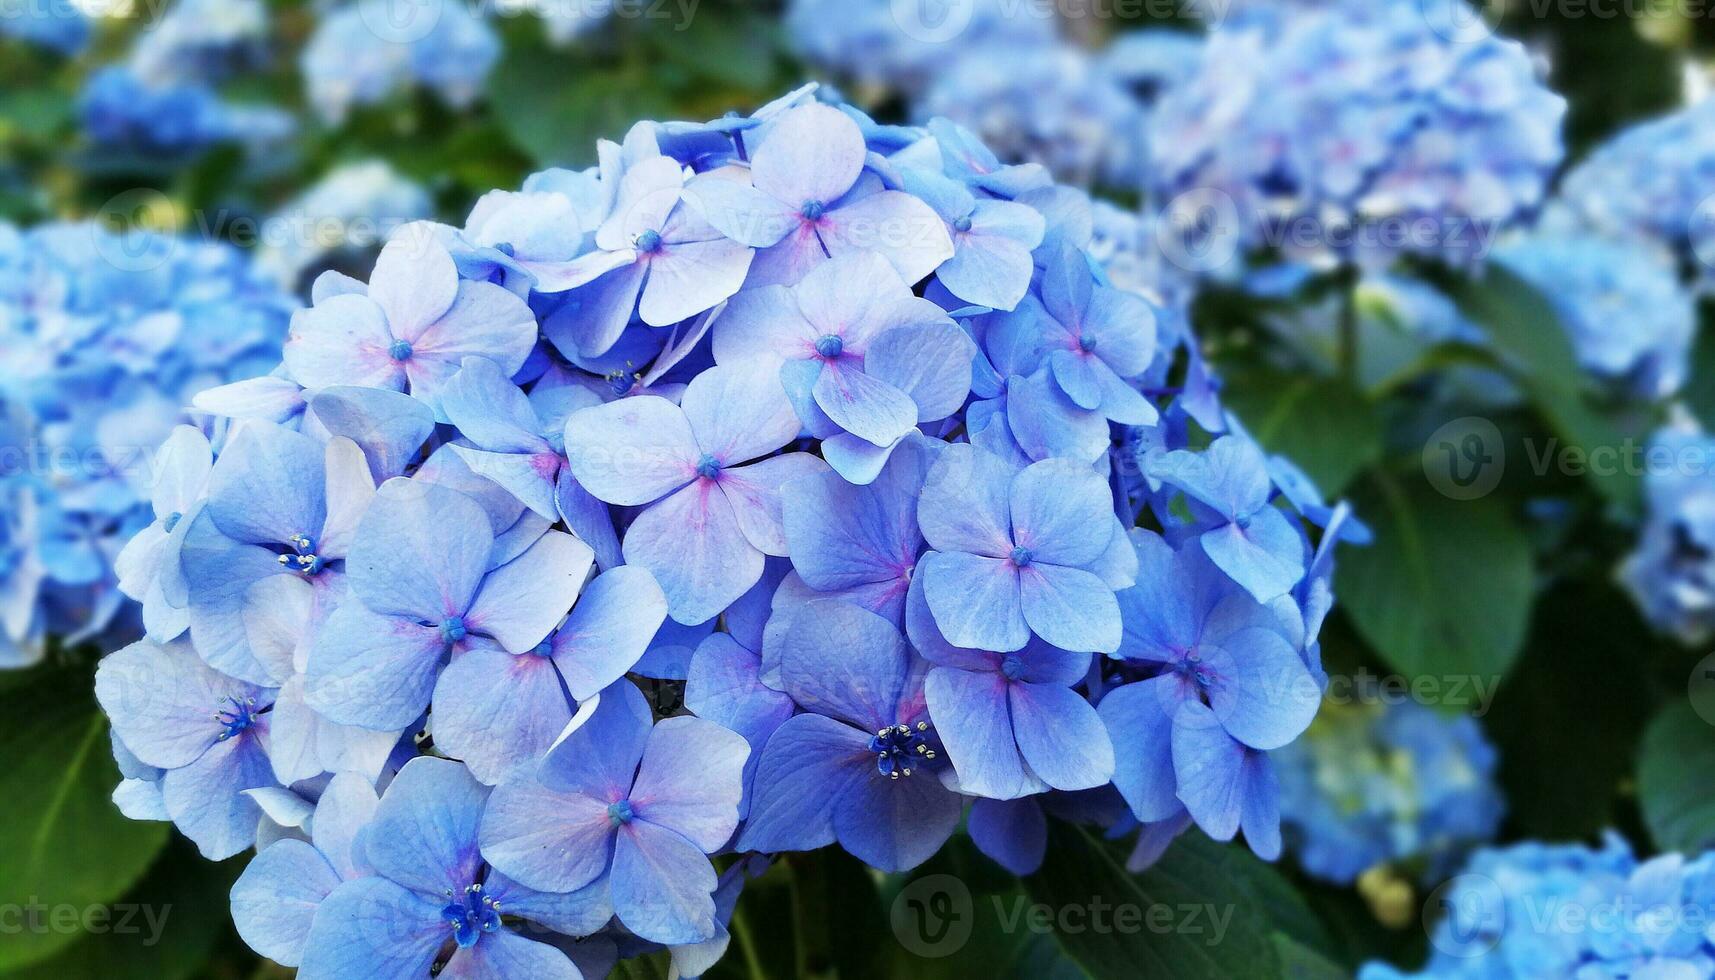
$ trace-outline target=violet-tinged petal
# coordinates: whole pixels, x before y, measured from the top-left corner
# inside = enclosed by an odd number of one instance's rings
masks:
[[[1040,868],[1046,852],[1047,838],[1047,822],[1041,807],[1036,801],[1028,799],[1009,801],[979,799],[972,802],[968,819],[968,830],[974,843],[981,852],[1015,875],[1030,875]]]
[[[867,745],[872,734],[820,715],[806,714],[789,718],[768,739],[754,773],[752,798],[745,823],[736,845],[739,850],[769,852],[811,850],[834,843],[833,810],[849,785],[874,773],[875,761]]]
[[[896,723],[895,707],[902,693],[910,651],[896,628],[876,614],[834,599],[808,603],[794,618],[782,650],[781,676],[785,689],[804,710],[840,719],[871,733]]]
[[[978,672],[938,666],[929,672],[925,685],[930,716],[957,773],[959,791],[970,795],[1001,800],[1010,800],[1046,791],[1048,787],[1027,765],[1015,739],[1008,701],[1008,680],[997,672]]]
[[[1203,549],[1218,566],[1261,602],[1288,593],[1305,575],[1306,546],[1300,532],[1284,514],[1275,508],[1266,506],[1252,514],[1246,527],[1234,522],[1207,532],[1200,538]]]
[[[1166,819],[1180,809],[1172,745],[1173,718],[1188,694],[1175,678],[1164,676],[1116,688],[1103,698],[1097,710],[1109,732],[1115,756],[1114,784],[1138,819],[1147,823]]]
[[[956,829],[963,810],[960,796],[946,789],[930,772],[916,772],[912,776],[890,779],[871,769],[847,787],[836,807],[834,817],[835,830],[840,843],[849,853],[880,871],[895,873],[912,869],[935,854]]]
[[[255,951],[287,967],[298,966],[316,910],[341,882],[341,878],[318,851],[307,842],[287,838],[267,847],[250,862],[231,890],[232,922],[243,940]]]
[[[1178,796],[1200,828],[1215,840],[1230,840],[1239,829],[1245,787],[1243,772],[1246,751],[1243,745],[1227,734],[1212,711],[1200,702],[1191,701],[1180,706],[1174,717],[1171,737]]]
[[[1023,607],[1019,569],[1009,560],[955,552],[934,552],[924,555],[917,569],[923,580],[925,598],[943,635],[952,645],[974,649],[1005,651],[1023,648],[1030,635]],[[1038,598],[1043,620],[1057,633],[1059,624],[1047,604]]]
[[[459,893],[476,879],[482,860],[478,852],[478,830],[489,792],[461,764],[445,759],[418,757],[405,765],[383,795],[370,828],[363,838],[367,863],[381,876],[425,894]]]
[[[467,629],[491,636],[510,652],[525,652],[537,646],[567,613],[593,565],[593,552],[586,544],[563,532],[549,531],[517,558],[489,572],[463,617]]]
[[[347,977],[363,977],[378,980],[416,980],[427,975],[451,929],[441,915],[445,900],[423,896],[386,879],[369,877],[343,883],[326,898],[313,921],[298,974],[306,980],[330,980]]]
[[[789,403],[780,396],[778,384],[771,371],[758,366],[717,367],[703,371],[687,387],[680,403],[701,454],[708,454],[719,467],[736,466],[785,446],[801,429]]]
[[[1034,563],[1018,570],[1018,595],[1023,618],[1034,632],[1050,644],[1072,651],[1110,653],[1118,649],[1122,634],[1120,611],[1113,592],[1095,574],[1078,569],[1041,563]],[[930,593],[932,608],[934,595]]]
[[[397,478],[384,484],[359,525],[347,562],[348,578],[353,594],[375,613],[411,617],[418,622],[436,623],[465,613],[487,569],[493,542],[488,516],[475,501],[455,491],[420,481]]]
[[[1014,478],[1009,499],[1014,545],[1030,550],[1031,560],[1081,568],[1095,562],[1112,539],[1113,522],[1108,519],[1112,509],[1112,496],[1105,481],[1089,467],[1064,459],[1051,459],[1032,464]]]
[[[635,817],[676,832],[710,854],[729,841],[738,823],[738,806],[743,793],[742,774],[750,749],[743,737],[713,722],[699,718],[677,717],[658,721],[649,737],[637,778],[629,797]]]
[[[370,298],[360,295],[346,295],[318,301],[315,306],[296,312],[283,349],[284,364],[294,380],[303,387],[313,389],[342,385],[403,391],[407,377],[402,363],[389,354],[393,339],[383,310]],[[243,405],[254,404],[254,398],[244,398]],[[268,397],[268,404],[281,404],[273,397]]]
[[[738,525],[751,545],[766,555],[784,558],[788,553],[782,514],[783,501],[792,494],[784,488],[791,483],[827,473],[827,464],[810,453],[787,453],[738,468],[723,470],[717,484],[731,506]]]
[[[1113,777],[1115,766],[1114,749],[1095,708],[1070,688],[1056,684],[1015,683],[1009,686],[1012,725],[1020,750],[1029,766],[1044,782],[1058,790],[1074,791],[1106,785]]]
[[[933,548],[943,551],[959,551],[999,558],[1008,556],[1013,548],[1009,496],[1014,471],[1003,459],[973,447],[954,445],[942,453],[925,480],[917,507],[923,536]]]
[[[712,936],[715,930],[713,893],[718,879],[712,866],[700,848],[676,832],[643,820],[634,820],[620,827],[615,844],[611,885],[616,918],[635,934],[653,942],[671,945],[699,942]]]
[[[566,422],[565,443],[570,469],[585,489],[603,501],[624,505],[645,504],[665,496],[692,480],[702,451],[682,409],[664,398],[648,396],[624,399],[573,413]]]
[[[630,790],[653,723],[652,710],[643,695],[630,681],[621,679],[593,699],[582,703],[572,723],[552,748],[536,772],[545,787],[558,791],[575,792],[608,802],[623,799]]]
[[[482,856],[497,870],[527,886],[547,892],[572,892],[600,879],[609,866],[612,855],[614,828],[608,813],[608,801],[575,792],[548,789],[528,769],[516,771],[494,789],[482,821],[480,833]]]
[[[333,612],[311,648],[307,665],[305,699],[309,706],[333,722],[385,731],[400,731],[413,722],[427,706],[447,647],[440,626],[424,626],[408,619],[374,614],[358,602],[348,601]]]
[[[598,576],[584,589],[564,625],[549,638],[550,654],[572,696],[582,702],[620,679],[637,663],[667,616],[667,601],[658,584],[646,570],[635,566],[619,566]]]
[[[462,760],[478,780],[493,786],[519,765],[540,758],[574,717],[571,705],[563,691],[551,660],[530,653],[516,655],[497,650],[472,650],[457,657],[441,674],[432,697],[435,744],[448,756]]]
[[[811,103],[788,111],[772,124],[767,137],[752,155],[752,179],[757,189],[790,206],[831,203],[849,191],[861,171],[866,151],[863,136],[853,121],[834,107]]]
[[[582,980],[581,973],[564,952],[550,945],[528,939],[504,927],[495,932],[483,934],[472,948],[456,949],[444,968],[436,975],[444,980],[508,980],[515,977],[529,977],[535,980]]]

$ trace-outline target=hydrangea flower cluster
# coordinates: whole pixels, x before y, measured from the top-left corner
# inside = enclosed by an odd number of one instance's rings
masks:
[[[0,37],[10,37],[68,56],[81,52],[88,44],[91,33],[89,19],[69,0],[59,2],[10,5],[0,10]]]
[[[1432,956],[1422,972],[1406,973],[1386,964],[1370,963],[1359,974],[1361,980],[1403,980],[1406,976],[1431,980],[1505,980],[1540,977],[1617,978],[1689,978],[1715,975],[1715,942],[1708,936],[1708,924],[1715,907],[1715,854],[1691,858],[1672,852],[1640,863],[1623,840],[1610,833],[1599,848],[1529,842],[1504,849],[1479,852],[1438,903],[1445,912],[1431,936]]]
[[[1448,716],[1409,701],[1401,704],[1364,703],[1326,707],[1304,738],[1282,749],[1278,756],[1282,819],[1287,848],[1309,875],[1338,884],[1350,884],[1376,866],[1400,869],[1425,881],[1438,881],[1455,869],[1470,849],[1494,838],[1505,807],[1493,777],[1498,758],[1475,719],[1466,715]]]
[[[699,975],[726,947],[726,920],[745,878],[778,853],[836,845],[882,872],[911,869],[938,851],[967,813],[977,846],[1011,869],[1042,862],[1048,814],[1136,828],[1161,848],[1190,824],[1274,856],[1280,843],[1272,752],[1300,735],[1320,704],[1317,634],[1330,602],[1331,552],[1348,521],[1283,460],[1269,459],[1222,411],[1195,351],[1163,337],[1148,301],[1112,286],[1089,254],[1090,202],[1032,166],[1006,166],[959,126],[883,127],[807,87],[742,118],[636,126],[588,171],[550,170],[480,199],[463,227],[408,224],[384,247],[367,282],[327,272],[293,322],[275,373],[206,393],[196,404],[234,420],[221,451],[175,460],[163,482],[194,489],[177,522],[157,524],[156,577],[182,584],[183,606],[153,619],[148,638],[104,660],[97,680],[127,778],[116,795],[134,816],[173,820],[211,859],[262,848],[234,890],[235,917],[252,946],[305,976],[576,975],[590,949],[672,949],[679,975]]]
[[[991,50],[1002,46],[1039,47],[1052,43],[1056,33],[1054,7],[1003,0],[977,0],[944,7],[895,4],[888,0],[791,0],[785,23],[798,54],[805,60],[860,86],[918,93],[966,49]]]
[[[429,217],[433,209],[428,191],[381,160],[369,160],[340,165],[277,210],[268,220],[256,264],[291,289],[307,281],[330,261],[344,258],[348,250],[372,254],[399,225]]]
[[[1142,189],[1147,112],[1169,84],[1190,71],[1201,52],[1201,40],[1189,32],[1157,30],[1129,32],[1100,53],[1058,39],[1054,5],[985,0],[936,7],[868,0],[834,3],[823,0],[796,0],[787,24],[802,56],[863,92],[877,90],[901,96],[918,122],[944,117],[971,130],[1003,159],[1043,163],[1058,180],[1085,187],[1106,186],[1134,192]]]
[[[1098,59],[1072,44],[1031,42],[969,49],[943,67],[915,103],[914,111],[922,120],[944,116],[972,129],[1003,158],[1041,162],[1060,179],[1082,186],[1139,187],[1144,169],[1145,104],[1133,95],[1107,59]],[[1148,77],[1135,79],[1142,88],[1151,87]],[[1156,66],[1138,65],[1143,73]]]
[[[1681,285],[1675,269],[1654,250],[1595,237],[1535,234],[1508,242],[1494,251],[1491,258],[1536,287],[1556,310],[1569,335],[1580,365],[1618,389],[1646,401],[1662,401],[1676,394],[1687,377],[1697,320],[1694,298]]]
[[[1708,478],[1715,461],[1715,440],[1702,433],[1696,424],[1683,418],[1659,434],[1649,448],[1650,463],[1645,476],[1646,516],[1636,549],[1621,566],[1619,576],[1650,625],[1689,644],[1702,644],[1715,632],[1715,489]]]
[[[457,108],[474,102],[501,53],[500,41],[493,28],[468,4],[452,2],[403,7],[401,16],[389,19],[387,6],[352,2],[323,16],[299,57],[308,101],[325,122],[336,125],[355,107],[377,103],[411,85],[421,85]]]
[[[1715,212],[1708,198],[1715,183],[1715,100],[1706,99],[1671,115],[1630,127],[1599,147],[1566,175],[1546,220],[1556,230],[1571,227],[1638,246],[1667,250],[1704,279],[1715,256]]]
[[[78,103],[84,130],[98,146],[166,156],[193,154],[223,142],[262,147],[290,135],[296,124],[288,113],[278,108],[229,102],[215,89],[219,82],[258,58],[267,28],[266,8],[257,0],[180,0],[153,27],[140,36],[125,62],[104,67],[88,77]]]
[[[1152,116],[1154,178],[1161,203],[1184,196],[1199,206],[1168,211],[1191,223],[1174,230],[1190,239],[1231,233],[1245,250],[1275,250],[1297,259],[1383,263],[1407,252],[1462,262],[1478,257],[1496,232],[1534,213],[1564,152],[1559,131],[1566,103],[1541,83],[1528,53],[1518,43],[1491,37],[1467,42],[1436,31],[1414,0],[1386,0],[1378,3],[1282,9],[1267,17],[1237,16],[1212,30],[1199,73],[1173,88]],[[1212,207],[1219,215],[1211,228],[1205,214]]]
[[[125,642],[139,633],[136,617],[123,611],[120,588],[145,588],[131,579],[150,543],[130,540],[152,521],[166,521],[197,488],[151,483],[154,455],[197,390],[268,371],[294,302],[256,272],[236,249],[140,233],[118,235],[86,223],[46,225],[26,232],[0,225],[0,359],[8,366],[0,383],[0,497],[5,515],[0,535],[0,666],[15,667],[39,659],[49,634],[70,645],[104,634],[109,642]],[[205,453],[211,428],[196,431]]]

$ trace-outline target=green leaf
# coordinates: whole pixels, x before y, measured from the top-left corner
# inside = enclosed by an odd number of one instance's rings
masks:
[[[89,919],[73,933],[74,942],[48,959],[17,971],[0,971],[7,980],[50,980],[67,977],[100,977],[106,980],[175,980],[202,974],[214,944],[229,927],[229,892],[248,857],[215,863],[204,860],[189,843],[180,839],[161,853],[147,875],[118,901],[89,907]]]
[[[1523,836],[1551,839],[1592,838],[1621,819],[1621,787],[1636,758],[1636,747],[1654,708],[1651,672],[1618,665],[1649,663],[1648,634],[1630,598],[1607,581],[1587,585],[1572,583],[1553,589],[1538,601],[1524,654],[1500,689],[1472,692],[1475,712],[1499,751],[1499,777],[1510,824]]]
[[[1715,794],[1710,794],[1710,786],[1715,784],[1715,727],[1703,719],[1688,702],[1671,704],[1657,716],[1646,731],[1640,750],[1638,765],[1638,795],[1644,819],[1657,846],[1665,851],[1677,851],[1693,856],[1715,843]]]
[[[692,76],[714,83],[750,90],[766,89],[773,78],[776,55],[773,24],[761,17],[717,8],[667,27],[650,28],[643,36],[667,60],[685,67]]]
[[[637,120],[673,116],[670,100],[656,87],[622,68],[579,64],[567,53],[538,44],[511,47],[489,79],[488,99],[496,108],[497,121],[515,145],[542,166],[579,167],[595,163],[597,139],[619,140]],[[577,84],[567,84],[574,72]]]
[[[1382,454],[1382,422],[1373,405],[1351,386],[1337,379],[1304,374],[1290,375],[1257,369],[1236,374],[1222,396],[1252,434],[1269,452],[1285,455],[1301,468],[1327,497],[1339,497],[1356,474],[1375,463]]]
[[[1540,292],[1498,264],[1485,269],[1482,279],[1462,279],[1446,284],[1447,292],[1468,318],[1483,327],[1495,349],[1514,372],[1540,414],[1563,440],[1588,452],[1604,448],[1619,452],[1627,443],[1627,432],[1595,409],[1585,389],[1589,375],[1579,366],[1568,332],[1550,303]],[[1591,467],[1587,472],[1596,489],[1612,503],[1628,511],[1637,508],[1641,493],[1638,475],[1623,467]]]
[[[1085,829],[1054,821],[1051,825],[1047,859],[1041,871],[1023,880],[1030,896],[1047,912],[1037,918],[1054,924],[1053,933],[1064,950],[1094,978],[1172,977],[1176,980],[1235,977],[1268,978],[1280,976],[1280,961],[1270,937],[1274,931],[1267,893],[1273,889],[1250,876],[1245,865],[1222,853],[1233,845],[1219,845],[1193,834],[1178,842],[1157,866],[1139,875],[1126,871],[1122,852]]]
[[[1363,484],[1354,506],[1376,532],[1373,545],[1344,552],[1337,573],[1336,593],[1361,633],[1378,654],[1406,675],[1477,678],[1496,684],[1517,657],[1525,635],[1533,598],[1532,550],[1528,538],[1496,497],[1454,502],[1424,487],[1403,488],[1384,475]]]
[[[112,757],[106,720],[94,702],[92,680],[85,671],[44,669],[31,683],[0,691],[0,758],[7,760],[0,772],[0,850],[6,868],[0,875],[0,905],[42,905],[83,909],[116,899],[139,880],[168,836],[166,824],[132,821],[121,815],[109,797],[121,778]],[[35,962],[72,943],[77,933],[51,930],[24,933],[0,943],[0,970]]]
[[[1350,974],[1315,950],[1297,941],[1284,933],[1275,933],[1270,937],[1280,962],[1281,976],[1290,980],[1342,980]]]
[[[889,938],[893,951],[889,976],[907,976],[919,980],[968,980],[973,977],[1079,980],[1085,973],[1065,955],[1048,932],[1031,929],[1021,910],[1032,902],[1017,880],[979,852],[967,835],[955,836],[928,862],[908,874],[887,877],[880,895],[893,933]]]

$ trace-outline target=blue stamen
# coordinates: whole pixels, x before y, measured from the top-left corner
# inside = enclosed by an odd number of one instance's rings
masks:
[[[639,252],[652,253],[660,249],[662,241],[661,235],[655,230],[646,230],[639,235],[636,240],[636,247]]]
[[[279,555],[276,560],[288,570],[298,572],[306,576],[313,576],[322,571],[326,563],[318,554],[315,540],[306,534],[295,534],[286,541],[293,549],[292,553]]]
[[[880,773],[894,779],[913,775],[913,758],[932,760],[937,757],[926,736],[930,727],[927,722],[919,721],[914,728],[902,725],[882,729],[870,740],[869,750],[877,755],[877,768]]]
[[[495,933],[502,924],[499,903],[484,893],[483,885],[479,883],[467,887],[461,897],[455,898],[448,892],[449,903],[442,910],[442,918],[452,926],[454,940],[460,949],[469,949],[476,945],[483,933]]]
[[[713,479],[718,476],[722,468],[722,464],[712,454],[704,453],[699,460],[695,470],[700,477],[707,479]]]
[[[954,229],[959,233],[969,232],[972,226],[971,218],[966,215],[955,220],[954,225]]]
[[[163,527],[166,533],[172,533],[178,524],[183,519],[183,514],[175,511],[167,516],[163,522]]]
[[[223,727],[222,733],[217,737],[217,741],[225,741],[242,733],[251,727],[256,722],[255,698],[248,698],[241,701],[235,697],[228,697],[227,701],[231,704],[231,708],[216,711],[214,717]]]
[[[413,354],[413,347],[409,342],[402,340],[396,340],[389,346],[389,355],[393,360],[401,362],[409,360]]]
[[[1010,681],[1018,681],[1025,673],[1025,664],[1019,657],[1013,654],[1007,654],[1003,659],[1001,665],[1001,673]]]
[[[1028,548],[1018,546],[1013,549],[1010,555],[1011,560],[1017,567],[1024,567],[1029,565],[1033,558],[1033,552]]]
[[[454,616],[443,621],[440,626],[444,639],[449,646],[461,641],[467,636],[468,632],[462,617]]]
[[[815,349],[819,355],[825,358],[837,358],[843,353],[844,347],[842,338],[836,335],[829,334],[818,338],[815,342]]]
[[[806,220],[811,221],[816,221],[822,218],[825,213],[825,206],[823,202],[819,201],[807,201],[801,206],[800,211],[801,216]]]
[[[618,827],[628,823],[633,820],[635,815],[632,807],[628,800],[622,800],[611,804],[607,809],[608,816],[612,825]]]
[[[493,246],[495,250],[508,257],[515,257],[515,252],[514,246],[508,242],[502,242]]]

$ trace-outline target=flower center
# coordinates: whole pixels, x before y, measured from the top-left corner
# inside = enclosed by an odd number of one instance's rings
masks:
[[[1079,350],[1087,354],[1094,352],[1097,346],[1097,338],[1090,336],[1084,335],[1079,337],[1078,342]]]
[[[927,722],[919,721],[914,728],[902,725],[882,729],[869,741],[870,752],[876,753],[878,771],[892,779],[912,776],[913,758],[928,760],[936,759],[936,753],[930,748],[926,735],[930,727]]]
[[[646,230],[639,235],[636,240],[636,247],[638,251],[645,253],[652,253],[658,251],[662,244],[662,238],[659,232],[652,230]]]
[[[277,562],[287,569],[308,576],[316,575],[324,568],[326,563],[316,552],[316,544],[313,538],[305,534],[296,534],[289,538],[287,543],[293,549],[291,553],[278,555]]]
[[[607,811],[610,822],[614,827],[620,827],[630,822],[635,816],[632,806],[628,800],[621,800],[609,805]]]
[[[239,735],[248,729],[255,723],[257,715],[255,698],[247,698],[242,701],[235,697],[228,697],[227,701],[232,707],[218,709],[213,716],[222,726],[223,730],[216,741],[225,741]]]
[[[1033,558],[1033,552],[1029,548],[1018,546],[1011,550],[1010,559],[1016,566],[1021,568],[1029,565]]]
[[[635,388],[641,377],[638,373],[617,369],[607,374],[607,379],[614,394],[620,396],[628,394]]]
[[[389,355],[393,360],[401,362],[409,360],[413,355],[413,347],[409,342],[402,340],[396,340],[389,346]]]
[[[469,634],[462,617],[454,616],[446,619],[440,625],[444,640],[449,646],[460,642]]]
[[[843,339],[837,335],[829,334],[816,339],[814,346],[818,354],[822,357],[831,359],[839,357],[843,352],[844,348]]]
[[[824,203],[820,201],[807,201],[800,207],[800,215],[807,221],[816,221],[822,218],[826,210]]]
[[[1025,671],[1025,664],[1016,654],[1007,654],[1003,659],[1001,665],[1001,673],[1010,681],[1018,681],[1023,675]]]
[[[962,233],[969,232],[972,226],[971,220],[969,216],[963,216],[955,220],[953,224],[955,231]]]
[[[706,479],[715,479],[721,471],[723,465],[711,454],[705,453],[700,457],[695,470],[699,476]]]
[[[450,890],[447,894],[449,901],[442,911],[443,920],[451,925],[454,939],[459,948],[468,949],[476,945],[482,934],[496,932],[501,926],[500,904],[485,894],[481,882],[467,887],[462,896],[454,897]]]

